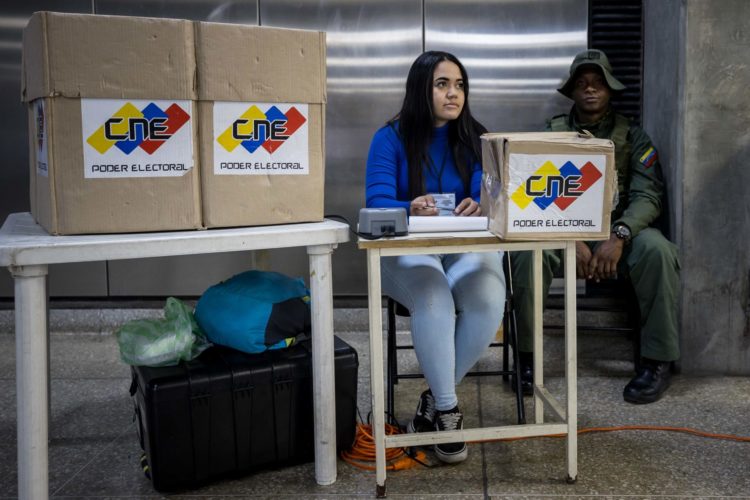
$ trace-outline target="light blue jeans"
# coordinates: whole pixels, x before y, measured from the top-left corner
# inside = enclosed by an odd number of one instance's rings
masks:
[[[410,310],[412,339],[419,364],[435,399],[437,410],[450,410],[458,404],[455,388],[493,340],[503,317],[505,296],[505,277],[502,265],[502,251],[474,253],[438,255],[412,255],[383,258],[381,264],[383,292]]]

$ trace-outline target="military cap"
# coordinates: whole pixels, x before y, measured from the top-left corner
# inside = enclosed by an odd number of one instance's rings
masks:
[[[614,91],[620,91],[625,89],[626,87],[612,75],[612,68],[605,53],[599,50],[593,49],[588,49],[576,55],[570,67],[569,76],[567,80],[563,86],[557,90],[567,97],[572,98],[572,93],[576,75],[579,69],[588,66],[594,66],[600,69],[610,89]]]

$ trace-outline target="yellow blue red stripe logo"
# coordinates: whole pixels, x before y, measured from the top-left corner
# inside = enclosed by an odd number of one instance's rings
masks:
[[[641,164],[643,164],[646,168],[650,168],[654,163],[657,159],[657,153],[654,147],[649,147],[647,151],[641,156],[639,160]]]
[[[518,187],[511,197],[515,204],[523,210],[533,202],[542,210],[547,209],[551,204],[555,204],[560,210],[565,210],[597,181],[603,175],[591,162],[587,162],[579,169],[569,160],[559,169],[551,161],[547,161],[540,167],[522,184]]]
[[[237,146],[241,146],[252,154],[260,147],[264,148],[269,154],[273,154],[293,134],[308,120],[293,106],[284,114],[276,106],[272,106],[264,112],[256,105],[252,105],[221,134],[215,139],[227,152],[232,152]]]
[[[141,110],[128,101],[88,138],[86,142],[101,154],[105,154],[112,146],[116,147],[128,156],[137,146],[150,155],[152,154],[179,130],[190,119],[190,115],[178,105],[174,103],[164,110],[152,102]]]

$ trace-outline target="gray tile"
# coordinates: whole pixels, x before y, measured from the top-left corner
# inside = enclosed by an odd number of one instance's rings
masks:
[[[462,464],[388,472],[387,489],[389,498],[430,499],[484,498],[503,499],[597,498],[618,499],[750,498],[750,454],[745,443],[660,431],[622,431],[580,435],[578,483],[566,484],[565,441],[556,437],[469,445],[469,459]],[[50,487],[56,498],[163,498],[143,475],[139,465],[140,451],[128,392],[129,368],[120,361],[115,337],[107,332],[130,314],[98,312],[58,314],[51,333],[52,419],[50,430]],[[580,428],[628,425],[660,425],[695,428],[711,432],[747,436],[750,428],[750,377],[676,377],[666,397],[651,405],[630,405],[622,400],[622,389],[632,375],[631,344],[625,336],[596,333],[578,334],[578,412]],[[222,480],[169,498],[349,498],[373,498],[375,491],[375,474],[338,461],[338,482],[325,488],[315,484],[313,463],[259,472],[239,478]],[[0,442],[7,443],[0,448],[0,499],[16,496],[15,344],[13,335],[0,334]],[[457,389],[468,427],[516,423],[514,395],[500,377],[467,378]],[[335,311],[335,332],[358,350],[360,361],[357,404],[364,419],[371,408],[369,339],[366,309]],[[561,332],[550,331],[545,333],[545,385],[564,401],[564,339]],[[396,387],[396,415],[403,424],[413,416],[417,398],[426,385],[423,380],[402,380]],[[419,369],[412,352],[399,352],[399,364],[404,371]],[[500,366],[500,351],[489,351],[479,364],[484,368]],[[408,320],[399,320],[399,342],[409,342]],[[532,398],[525,398],[527,416],[534,415]]]
[[[13,335],[0,334],[0,380],[9,379],[14,379],[16,367],[15,360],[15,351],[16,347],[15,342],[15,336]]]
[[[120,360],[118,347],[115,336],[110,334],[86,333],[78,333],[74,334],[54,332],[50,334],[50,346],[49,359],[51,378],[120,378],[129,376],[129,366]],[[3,354],[0,358],[0,379],[15,379],[15,335],[0,335],[0,349]]]
[[[486,443],[488,470],[498,471],[489,475],[488,492],[499,497],[511,493],[537,494],[626,495],[685,495],[726,496],[747,495],[750,490],[750,480],[747,475],[750,465],[745,443],[713,440],[670,432],[652,431],[622,431],[579,436],[579,476],[576,485],[565,485],[565,445],[562,439],[543,438],[509,443]],[[699,428],[715,432],[719,430],[745,435],[747,431],[747,421],[738,424],[733,405],[747,410],[747,401],[728,404],[719,388],[733,392],[747,389],[747,379],[709,381],[705,379],[676,380],[673,392],[680,393],[682,384],[698,385],[695,397],[685,401],[671,392],[662,400],[650,405],[630,405],[621,399],[621,387],[627,379],[607,379],[585,377],[579,380],[579,428],[598,426],[609,427],[621,425],[652,425]],[[730,407],[723,418],[706,420],[704,415],[719,405]],[[562,389],[562,380],[550,379],[549,384],[552,389]],[[714,391],[707,389],[706,385],[714,387]]]
[[[58,334],[51,335],[50,344],[50,366],[52,378],[67,379],[81,379],[130,378],[130,367],[119,359],[119,348],[114,335],[86,334]]]

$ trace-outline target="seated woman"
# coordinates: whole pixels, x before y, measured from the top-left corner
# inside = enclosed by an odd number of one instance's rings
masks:
[[[368,156],[366,178],[366,207],[404,207],[411,216],[438,216],[434,193],[453,195],[457,202],[452,212],[455,216],[481,216],[479,197],[482,171],[480,135],[487,130],[472,117],[468,104],[469,82],[465,68],[456,57],[446,52],[429,51],[422,54],[414,62],[407,77],[405,97],[400,112],[374,135]],[[383,292],[409,309],[412,320],[412,336],[417,358],[430,388],[420,395],[415,417],[408,424],[408,432],[449,431],[463,428],[463,417],[458,405],[456,386],[489,346],[501,322],[505,297],[505,279],[500,252],[436,255],[412,255],[382,258]],[[434,449],[438,458],[447,463],[461,462],[467,458],[466,443],[435,444]]]

